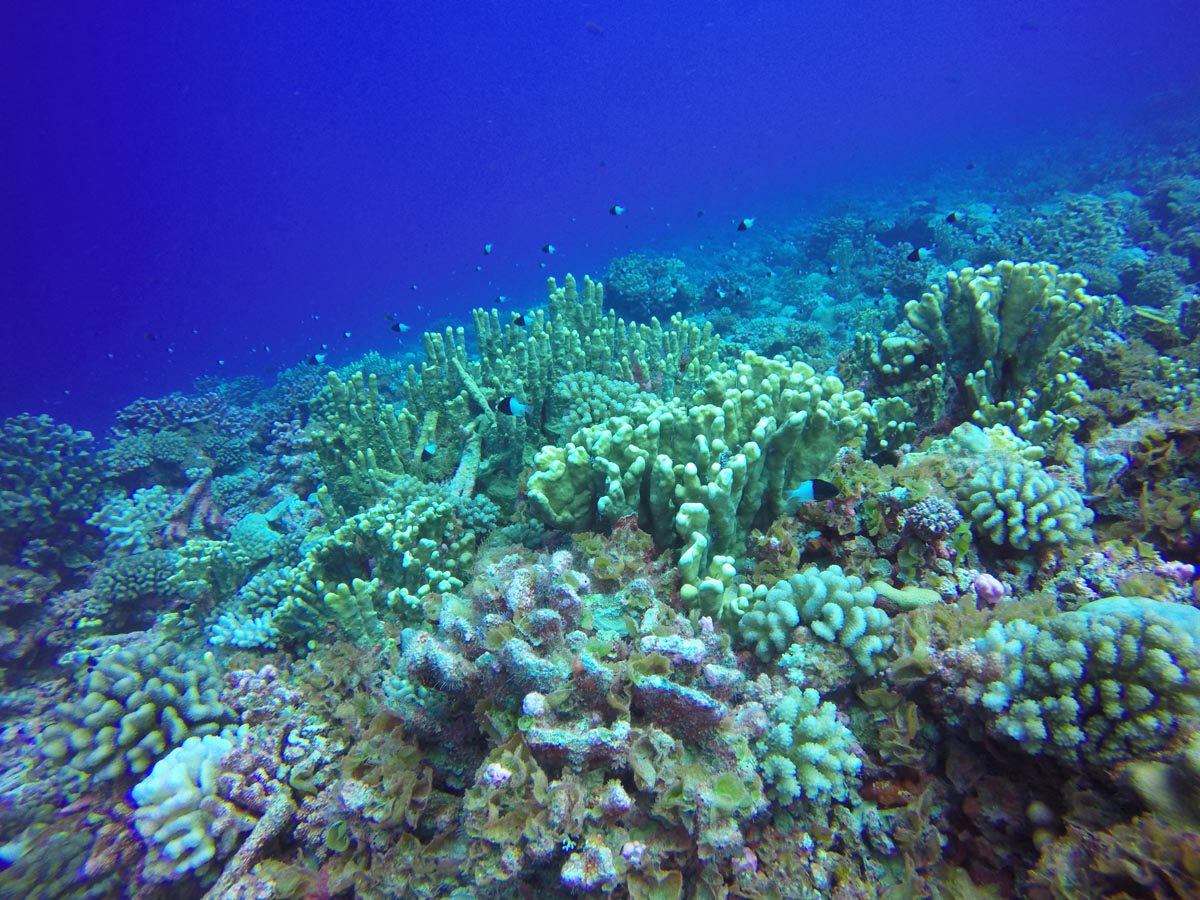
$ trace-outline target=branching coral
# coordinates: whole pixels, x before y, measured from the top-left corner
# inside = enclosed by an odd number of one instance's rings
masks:
[[[1181,604],[1127,597],[1097,600],[1035,626],[1023,620],[992,624],[977,649],[999,669],[976,688],[980,705],[989,712],[992,729],[1032,753],[1044,753],[1068,760],[1104,765],[1136,758],[1164,747],[1188,719],[1200,714],[1200,692],[1195,681],[1200,673],[1200,611]]]
[[[62,539],[77,531],[100,499],[100,475],[92,449],[92,435],[85,431],[76,431],[45,416],[20,415],[0,422],[0,552],[35,538]]]

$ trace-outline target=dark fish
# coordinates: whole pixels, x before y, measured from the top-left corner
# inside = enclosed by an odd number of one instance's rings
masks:
[[[742,219],[738,224],[736,229],[739,231],[747,231],[754,226],[755,219],[752,217]]]
[[[618,216],[622,215],[626,211],[625,208],[619,205],[614,205],[608,209],[609,213],[614,216]]]
[[[698,210],[696,214],[698,218],[704,216],[704,211],[702,210]]]
[[[511,318],[512,324],[522,327],[526,326],[526,320],[523,314],[519,313],[513,313]]]
[[[967,170],[972,170],[976,168],[976,163],[972,161],[973,162],[969,162],[965,165]]]
[[[152,342],[156,341],[160,338],[156,333],[152,332],[145,332],[145,339]]]
[[[955,212],[950,212],[945,218],[945,222],[951,224],[957,223],[960,220]]]
[[[522,416],[527,412],[529,407],[513,396],[510,395],[503,398],[497,405],[497,411],[505,415],[510,415],[516,417]]]
[[[319,365],[325,362],[326,356],[326,354],[313,354],[309,356],[307,361],[311,365]]]
[[[906,259],[911,262],[919,262],[921,259],[921,247],[913,248],[913,251],[906,255]]]
[[[542,252],[548,254],[554,254],[557,248],[553,244],[547,243],[541,247]]]
[[[799,506],[808,502],[828,500],[837,496],[839,492],[837,486],[825,480],[812,479],[801,483],[797,488],[789,492],[785,498],[785,510],[793,514]]]
[[[431,442],[426,444],[421,448],[420,457],[421,462],[425,462],[432,458],[435,454],[437,449],[436,444]]]
[[[493,249],[493,243],[485,243],[483,246],[483,251],[485,255],[491,254]]]
[[[836,275],[839,270],[839,266],[835,264],[828,267],[828,274],[832,276],[832,275]]]
[[[605,33],[604,27],[593,21],[588,21],[586,24],[587,31],[592,34],[599,37],[603,37]]]

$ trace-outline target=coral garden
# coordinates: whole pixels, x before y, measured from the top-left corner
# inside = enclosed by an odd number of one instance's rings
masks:
[[[550,279],[545,302],[519,322],[477,309],[471,326],[425,334],[421,354],[287,368],[270,386],[251,379],[201,382],[193,393],[138,400],[120,411],[103,439],[40,416],[10,417],[0,428],[0,720],[0,897],[135,898],[801,898],[1200,897],[1200,406],[1200,185],[1175,150],[1158,163],[1114,164],[1089,190],[1044,189],[1041,205],[954,195],[885,212],[828,217],[715,258],[639,253],[617,259],[605,280]]]

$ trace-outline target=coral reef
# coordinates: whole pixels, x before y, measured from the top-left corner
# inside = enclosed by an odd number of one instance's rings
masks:
[[[1200,268],[1198,154],[1189,145],[1168,161],[1146,148],[1059,184],[1031,169],[998,178],[996,192],[948,175],[936,196],[876,201],[807,222],[758,228],[717,253],[686,245],[614,260],[607,285],[568,275],[518,314],[482,309],[390,354],[375,352],[327,366],[324,352],[274,378],[201,379],[193,389],[127,404],[103,440],[40,416],[8,418],[0,429],[0,895],[114,898],[812,897],[1193,896],[1200,789],[1200,627],[1196,575],[1200,560],[1200,354],[1195,325]]]

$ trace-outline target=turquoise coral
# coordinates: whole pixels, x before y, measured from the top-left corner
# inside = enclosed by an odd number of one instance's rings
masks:
[[[152,487],[136,490],[130,497],[120,496],[111,498],[87,520],[88,524],[98,528],[103,532],[108,552],[137,553],[151,549],[157,545],[169,523],[178,499],[159,484]]]
[[[1005,623],[993,622],[977,644],[977,652],[998,662],[999,674],[975,686],[979,704],[989,712],[992,729],[1030,753],[1043,753],[1066,760],[1105,765],[1136,758],[1164,747],[1200,710],[1200,610],[1182,604],[1132,597],[1100,599],[1036,625],[1020,619]]]
[[[0,541],[53,536],[57,531],[75,528],[91,513],[100,498],[99,473],[92,450],[93,438],[89,432],[72,430],[68,425],[55,423],[49,416],[18,415],[0,423]]]
[[[782,807],[792,806],[803,799],[813,802],[846,801],[857,786],[862,760],[855,751],[857,743],[853,734],[839,719],[836,707],[828,701],[823,702],[817,690],[791,686],[775,701],[770,711],[775,724],[752,744],[759,761],[768,796]]]

